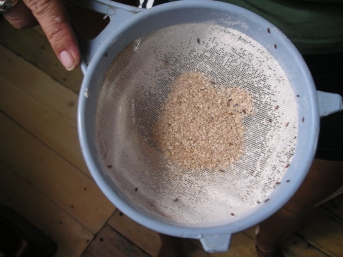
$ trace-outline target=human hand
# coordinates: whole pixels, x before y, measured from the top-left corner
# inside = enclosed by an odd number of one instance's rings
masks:
[[[65,10],[61,0],[19,0],[19,2],[12,8],[3,15],[8,21],[11,24],[16,28],[21,29],[29,28],[39,23],[47,37],[55,53],[64,67],[68,70],[72,70],[80,64],[80,54],[78,44],[70,24]]]

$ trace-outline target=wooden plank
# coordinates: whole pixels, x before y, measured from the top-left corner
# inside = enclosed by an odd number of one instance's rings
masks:
[[[110,218],[107,223],[109,225],[127,238],[133,242],[146,252],[152,256],[156,256],[161,246],[161,242],[158,233],[147,228],[137,223],[122,213],[118,209]]]
[[[296,233],[296,234],[301,236],[305,240],[320,250],[329,255],[338,257],[343,256],[343,221],[331,213],[327,211],[322,208],[317,208],[312,214],[307,217],[303,225]]]
[[[58,59],[55,55],[49,43],[44,34],[39,33],[40,27],[24,30],[18,30],[14,28],[3,18],[0,22],[0,44],[1,44],[17,54],[21,56],[29,62],[33,64],[53,78],[78,94],[83,76],[80,68],[75,69],[74,71],[68,72],[60,63]],[[18,69],[13,65],[13,70],[18,71]]]
[[[343,250],[342,245],[343,236],[342,221],[334,215],[319,208],[318,208],[309,215],[304,223],[294,234],[288,237],[282,242],[281,246],[287,257],[288,256],[299,256],[304,257],[321,256],[343,256]],[[253,238],[255,227],[244,231],[249,237]]]
[[[286,257],[330,257],[316,248],[305,241],[294,235],[291,235],[284,240],[281,246],[281,248],[285,256]]]
[[[289,236],[284,240],[283,240],[280,246],[285,256],[286,257],[328,257],[328,256],[307,242],[301,239],[297,236],[293,234]],[[243,232],[253,240],[255,236],[255,231],[257,226],[248,229],[244,231]]]
[[[9,168],[0,162],[0,203],[8,206],[12,208],[27,219],[40,230],[51,237],[58,245],[58,251],[55,257],[79,257],[92,240],[94,236],[91,232],[60,208],[54,203],[31,185],[19,175]]]
[[[88,252],[84,252],[81,256],[82,257],[95,257],[93,256],[89,253]]]
[[[79,144],[76,125],[76,112],[75,107],[77,103],[77,95],[69,90],[65,90],[62,85],[56,83],[51,85],[56,87],[56,91],[60,89],[64,91],[63,95],[66,99],[70,99],[69,105],[67,109],[57,104],[52,107],[51,105],[48,106],[43,103],[40,98],[37,98],[23,90],[22,86],[15,83],[6,76],[0,75],[1,82],[0,87],[1,92],[0,97],[0,109],[19,123],[23,127],[42,141],[75,166],[86,174],[91,177],[83,158]],[[6,49],[0,47],[1,56],[10,60],[20,69],[26,69],[31,66],[22,59],[17,57]],[[22,80],[26,80],[26,76],[32,76],[33,73],[36,78],[44,74],[40,71],[31,67],[30,74],[23,73]],[[71,111],[74,115],[68,119],[61,119],[61,117],[69,116]],[[47,90],[46,93],[49,94],[50,98],[54,98],[53,92]],[[0,57],[0,63],[5,60]]]
[[[130,241],[125,238],[112,228],[106,225],[98,234],[94,240],[90,245],[87,250],[88,253],[93,256],[110,257],[146,257],[150,256],[135,245]]]
[[[17,124],[0,112],[0,159],[26,179],[31,185],[44,194],[65,211],[94,233],[98,232],[115,210],[115,208],[100,191],[94,181],[81,172],[27,132]]]
[[[78,98],[76,94],[71,94],[72,91],[64,87],[59,83],[53,80],[47,75],[21,58],[2,46],[0,46],[0,64],[2,72],[0,74],[0,81],[6,80],[10,83],[17,86],[22,89],[22,90],[48,108],[52,108],[60,115],[60,119],[64,119],[72,124],[75,124],[76,119],[75,119],[77,111],[77,104]]]
[[[322,205],[322,209],[323,208],[335,215],[337,217],[343,220],[343,194],[340,195],[327,202]]]

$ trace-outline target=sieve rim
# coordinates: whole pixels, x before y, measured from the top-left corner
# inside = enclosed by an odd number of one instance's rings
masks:
[[[96,54],[88,67],[81,87],[78,108],[78,129],[80,142],[83,155],[91,173],[96,183],[109,200],[124,213],[132,219],[145,226],[161,233],[182,237],[196,238],[200,238],[207,235],[230,234],[238,232],[257,224],[271,215],[285,204],[299,187],[308,172],[298,172],[291,166],[285,178],[290,174],[297,174],[297,178],[292,178],[292,182],[288,188],[284,193],[277,201],[269,201],[253,217],[241,219],[232,218],[235,222],[228,224],[221,224],[211,227],[190,227],[171,224],[159,221],[148,215],[142,213],[137,209],[125,201],[124,197],[113,190],[105,175],[101,173],[102,164],[97,161],[95,156],[98,156],[96,144],[92,138],[94,122],[90,117],[94,117],[94,112],[99,88],[94,87],[100,79],[98,75],[101,70],[109,63],[108,59],[116,56],[126,45],[123,35],[130,29],[140,24],[144,21],[153,20],[164,13],[169,13],[176,12],[181,9],[203,8],[208,10],[217,11],[225,11],[229,13],[235,12],[251,19],[258,20],[262,27],[268,27],[273,31],[278,33],[279,39],[289,48],[289,52],[292,53],[294,61],[299,64],[298,68],[303,74],[304,78],[308,83],[306,88],[310,105],[311,117],[313,118],[309,121],[312,125],[307,132],[307,137],[311,139],[306,142],[309,149],[305,154],[304,159],[310,160],[306,162],[301,162],[299,157],[297,169],[308,170],[314,155],[318,136],[319,122],[319,114],[316,99],[316,93],[311,76],[301,56],[291,42],[273,25],[259,16],[243,8],[226,3],[214,2],[180,2],[173,2],[158,6],[143,12],[137,14],[128,21],[119,26],[100,48]],[[109,53],[109,57],[106,61],[105,55],[112,46],[117,47],[116,51]],[[143,35],[143,30],[140,35],[130,36],[138,38]],[[157,25],[163,27],[163,23]],[[297,146],[296,151],[300,151]]]

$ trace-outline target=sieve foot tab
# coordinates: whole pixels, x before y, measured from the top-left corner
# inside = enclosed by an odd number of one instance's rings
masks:
[[[343,104],[342,97],[338,94],[330,93],[319,91],[317,91],[319,110],[320,117],[328,116],[329,115],[343,110]]]
[[[231,239],[231,234],[226,234],[228,235],[221,235],[205,236],[200,239],[200,240],[205,251],[211,253],[221,252],[225,252],[229,250],[230,243]]]

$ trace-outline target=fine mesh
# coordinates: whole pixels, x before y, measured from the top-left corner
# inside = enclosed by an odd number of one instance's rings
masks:
[[[172,26],[154,32],[136,40],[129,45],[116,57],[105,76],[98,101],[96,121],[97,140],[102,160],[110,178],[129,200],[131,205],[160,220],[174,224],[204,227],[229,222],[232,217],[238,217],[249,212],[253,208],[263,204],[270,194],[274,191],[286,172],[293,155],[297,139],[297,108],[294,94],[286,75],[278,63],[264,47],[246,35],[236,30],[212,24],[201,24],[197,23]],[[200,72],[222,87],[238,87],[248,92],[252,97],[255,111],[253,115],[246,117],[243,122],[245,129],[243,156],[223,170],[191,170],[171,164],[165,160],[160,150],[156,148],[151,137],[151,131],[171,89],[174,80],[182,74],[193,71]]]

